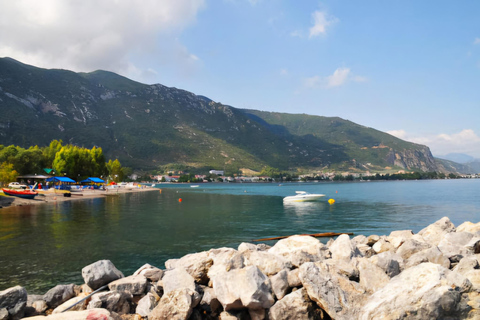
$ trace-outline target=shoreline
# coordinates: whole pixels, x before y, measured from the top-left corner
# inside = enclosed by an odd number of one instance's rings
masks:
[[[152,191],[159,190],[156,188],[148,186],[144,186],[141,188],[134,188],[130,189],[124,188],[120,188],[103,190],[99,189],[89,190],[85,190],[78,192],[71,192],[71,197],[65,197],[63,193],[69,193],[65,191],[49,189],[48,191],[43,190],[39,191],[39,195],[34,198],[36,199],[25,199],[13,196],[7,196],[0,192],[0,209],[17,206],[21,206],[38,205],[48,203],[54,203],[58,202],[82,200],[97,198],[104,198],[110,195]]]

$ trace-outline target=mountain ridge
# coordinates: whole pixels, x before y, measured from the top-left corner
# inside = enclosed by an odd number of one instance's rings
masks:
[[[449,172],[442,164],[435,161],[428,147],[407,142],[372,128],[366,127],[338,117],[326,117],[240,109],[218,103],[209,98],[180,89],[167,87],[161,84],[145,85],[109,71],[98,70],[90,73],[80,73],[59,69],[44,69],[27,65],[10,58],[0,58],[0,111],[3,116],[0,122],[0,144],[14,144],[26,147],[33,145],[46,145],[54,139],[86,147],[100,146],[108,157],[117,158],[125,165],[135,168],[150,169],[172,163],[179,163],[198,168],[223,168],[237,173],[240,167],[258,170],[266,166],[287,170],[307,169],[312,170],[368,171],[411,170]],[[30,133],[34,122],[37,128],[35,135]]]

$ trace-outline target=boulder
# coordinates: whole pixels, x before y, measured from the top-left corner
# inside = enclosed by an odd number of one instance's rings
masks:
[[[288,277],[288,269],[284,269],[276,274],[276,275],[270,277],[270,280],[273,292],[278,300],[281,300],[289,290]]]
[[[372,293],[382,288],[390,281],[390,277],[386,274],[384,270],[368,259],[366,258],[358,258],[358,268],[359,274],[360,284],[368,293]]]
[[[124,292],[103,292],[92,295],[91,301],[87,304],[87,309],[102,308],[106,309],[113,312],[120,314],[120,315],[129,313],[131,308],[132,296],[131,294]]]
[[[212,279],[214,292],[220,302],[226,311],[242,308],[243,307],[251,309],[266,309],[273,305],[274,300],[272,294],[271,286],[268,277],[263,274],[257,266],[250,266],[242,269],[235,269],[228,272],[219,273]]]
[[[193,307],[193,298],[194,292],[187,288],[182,288],[167,293],[163,296],[158,304],[152,311],[148,316],[148,320],[167,320],[171,319],[182,320],[187,320],[192,313]]]
[[[48,317],[42,316],[38,316],[27,318],[30,320],[122,320],[117,314],[109,312],[108,310],[96,308],[97,309],[93,309],[81,311],[69,311],[62,313],[49,315]]]
[[[197,283],[204,284],[208,284],[209,279],[208,276],[208,272],[213,263],[213,260],[208,251],[200,252],[199,253],[189,254],[179,259],[173,259],[165,261],[165,265],[167,269],[174,269],[180,267],[184,269],[194,278]]]
[[[321,312],[308,297],[306,290],[302,288],[287,295],[281,300],[277,301],[269,310],[269,320],[282,320],[287,319],[306,320],[323,319],[324,317],[319,316]]]
[[[376,242],[380,240],[380,236],[376,235],[371,235],[367,237],[367,241],[366,244],[370,246],[373,246]]]
[[[438,246],[445,234],[455,231],[455,227],[448,217],[443,217],[443,218],[430,225],[418,232],[418,235],[422,236],[424,240],[428,243],[432,245]]]
[[[222,248],[218,249],[212,249],[209,251],[209,255],[213,260],[213,264],[210,268],[208,272],[208,276],[211,280],[217,273],[227,271],[235,269],[240,269],[245,267],[243,254],[234,249],[230,248]],[[213,286],[210,282],[208,286]]]
[[[222,306],[220,302],[218,300],[216,296],[213,288],[207,287],[201,287],[202,293],[202,298],[199,305],[200,310],[204,313],[214,316],[218,315],[222,310]]]
[[[405,264],[405,268],[409,268],[425,262],[429,262],[438,264],[448,269],[450,268],[451,263],[449,259],[445,256],[443,254],[436,246],[432,247],[416,253],[411,256],[406,260]]]
[[[111,291],[125,291],[133,295],[140,295],[146,292],[147,284],[147,278],[142,275],[134,275],[116,280],[111,282],[108,286]]]
[[[367,245],[367,237],[363,235],[359,235],[357,236],[356,236],[351,239],[352,243],[353,243],[357,246],[361,244],[362,245]]]
[[[469,256],[462,258],[452,271],[454,271],[464,275],[472,270],[476,269],[480,269],[480,265],[476,256]]]
[[[19,319],[23,317],[27,303],[27,293],[26,289],[20,286],[15,286],[2,291],[0,291],[0,309],[6,309],[11,319]]]
[[[286,238],[279,241],[271,248],[267,251],[270,253],[282,256],[288,261],[292,263],[293,266],[298,267],[306,262],[314,262],[323,260],[327,254],[328,248],[321,243],[318,239],[310,236],[302,236],[298,235]]]
[[[299,271],[301,271],[297,268],[298,269],[289,270],[287,274],[287,279],[289,287],[293,288],[302,286],[302,284],[299,277]]]
[[[264,309],[248,309],[248,312],[251,320],[264,320],[266,317],[266,310]]]
[[[396,249],[402,245],[407,239],[411,239],[413,235],[413,234],[412,230],[401,230],[397,231],[392,231],[388,237],[387,236],[387,241]]]
[[[157,304],[157,298],[154,294],[150,293],[147,293],[144,297],[139,300],[136,309],[135,313],[138,314],[143,317],[147,317],[150,314]]]
[[[385,237],[381,237],[372,247],[372,248],[377,254],[380,253],[394,250],[394,246],[389,242],[387,241]]]
[[[70,308],[69,311],[74,311],[85,310],[87,306],[87,300],[85,300],[81,302],[80,301],[85,298],[86,295],[79,295],[81,296],[74,297],[68,300],[57,307],[53,310],[52,314],[62,313],[66,309]]]
[[[0,320],[8,320],[9,317],[9,313],[7,309],[5,308],[1,308],[0,311]]]
[[[51,289],[45,294],[43,298],[44,300],[47,304],[49,308],[55,308],[75,296],[74,288],[75,284],[70,284],[66,285],[58,285]]]
[[[425,242],[421,242],[416,240],[412,238],[413,239],[407,239],[398,249],[396,253],[403,259],[405,260],[409,258],[411,256],[416,253],[427,249],[433,246]]]
[[[347,278],[329,270],[327,264],[322,264],[307,262],[301,266],[299,275],[303,285],[307,292],[309,297],[333,319],[357,319],[356,315],[358,310],[365,300],[365,291],[358,283],[351,281]]]
[[[194,278],[183,268],[175,268],[177,269],[167,270],[162,278],[163,288],[165,294],[175,290],[180,289],[186,288],[195,291],[196,287]]]
[[[82,268],[82,276],[85,282],[91,289],[95,290],[113,281],[124,277],[123,273],[118,270],[113,264],[110,260],[101,260]]]
[[[333,272],[337,274],[345,277],[351,280],[359,278],[359,273],[358,269],[356,265],[357,258],[350,260],[338,260],[328,259],[316,264],[323,267],[330,272]]]
[[[391,278],[399,274],[403,268],[403,259],[397,254],[390,251],[387,251],[373,256],[368,259],[375,264],[383,270],[385,274]]]
[[[248,251],[244,252],[245,262],[245,266],[257,266],[264,274],[268,276],[273,275],[279,272],[284,269],[291,269],[293,264],[282,256],[274,254],[269,252],[259,251]]]
[[[349,260],[353,257],[360,256],[360,253],[356,246],[350,239],[348,235],[344,234],[338,236],[334,242],[329,248],[331,253],[332,260]]]
[[[464,256],[469,254],[473,254],[473,250],[469,250],[466,246],[474,236],[470,233],[466,232],[451,232],[444,235],[440,241],[438,245],[439,250],[448,258],[458,254]]]
[[[149,264],[145,264],[133,273],[134,277],[136,275],[142,275],[152,282],[156,282],[163,278],[164,271],[156,267],[152,266]]]
[[[479,222],[475,224],[467,221],[458,226],[456,229],[457,232],[468,232],[474,234],[480,231],[480,222]]]
[[[388,284],[370,296],[360,312],[358,319],[402,319],[406,318],[411,319],[445,319],[449,318],[454,319],[465,318],[470,308],[462,299],[462,294],[469,291],[468,281],[464,278],[453,275],[451,271],[437,264],[429,263],[424,263],[417,266],[407,269],[400,274],[392,279]]]

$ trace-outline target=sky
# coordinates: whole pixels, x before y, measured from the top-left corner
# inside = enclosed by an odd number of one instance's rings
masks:
[[[186,90],[233,107],[285,113],[300,113],[341,118],[394,135],[405,140],[429,146],[433,154],[440,157],[449,153],[463,153],[480,159],[480,1],[406,0],[399,1],[369,0],[360,1],[348,0],[303,1],[282,0],[55,0],[0,0],[0,57],[10,57],[25,63],[44,68],[59,68],[82,72],[91,72],[99,69],[112,71],[140,82],[150,84],[157,83]]]

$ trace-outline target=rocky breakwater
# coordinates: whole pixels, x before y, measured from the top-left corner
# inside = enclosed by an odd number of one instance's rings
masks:
[[[126,277],[108,260],[99,261],[82,269],[84,284],[80,286],[72,284],[56,286],[42,296],[27,295],[26,290],[19,286],[0,292],[0,319],[19,319],[25,316],[34,316],[29,319],[89,319],[149,319],[229,319],[429,319],[480,319],[480,223],[465,222],[456,228],[446,216],[415,234],[409,230],[395,231],[387,236],[356,236],[351,240],[346,234],[331,240],[325,245],[310,236],[294,236],[279,241],[272,247],[262,244],[241,243],[238,249],[222,248],[187,255],[181,258],[167,261],[164,270],[145,264],[132,275]],[[107,290],[93,293],[97,289]],[[67,312],[61,312],[73,305]]]

